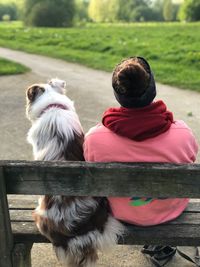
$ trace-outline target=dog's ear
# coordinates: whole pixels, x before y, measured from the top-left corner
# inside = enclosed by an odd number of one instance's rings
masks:
[[[53,87],[58,87],[65,88],[66,86],[66,82],[63,80],[61,80],[57,78],[55,78],[51,79],[48,83]]]
[[[65,92],[66,82],[63,80],[61,80],[57,78],[54,78],[52,79],[47,83],[54,88],[57,92],[61,94],[65,94]]]
[[[28,88],[26,91],[26,95],[28,99],[30,102],[34,102],[34,101],[39,94],[41,95],[45,91],[44,87],[43,87],[40,85],[34,84],[36,85],[33,85],[29,87]]]

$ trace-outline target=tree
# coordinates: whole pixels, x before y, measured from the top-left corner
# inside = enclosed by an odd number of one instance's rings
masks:
[[[91,0],[89,5],[88,12],[89,16],[93,21],[97,22],[101,22],[105,20],[105,15],[106,15],[103,9],[103,5],[102,0]],[[104,0],[103,1],[104,3]]]
[[[159,20],[158,14],[156,13],[154,9],[148,6],[139,6],[134,9],[130,15],[130,21],[155,21]]]
[[[158,21],[162,21],[164,20],[163,15],[163,0],[157,0],[153,1],[153,2],[151,6],[154,18],[154,20]]]
[[[179,16],[180,20],[191,21],[199,21],[200,19],[200,0],[185,0],[182,6],[181,5]]]
[[[173,21],[178,20],[179,20],[178,17],[179,12],[181,5],[182,4],[173,4]]]
[[[93,21],[98,22],[112,22],[116,20],[118,15],[119,5],[119,0],[91,0],[89,6],[89,11],[88,9],[89,16]]]
[[[17,18],[17,6],[14,4],[0,4],[0,21],[4,19],[2,18],[6,15],[9,16],[10,20],[16,20]]]
[[[133,21],[134,13],[136,13],[138,8],[142,6],[144,7],[148,7],[149,3],[149,1],[147,0],[129,0],[123,1],[125,0],[119,0],[119,9],[118,16],[119,20],[126,21]]]
[[[119,4],[119,0],[109,0],[111,1],[107,1],[107,15],[108,21],[112,21],[111,22],[118,20]]]
[[[152,5],[153,17],[154,15],[155,20],[160,21],[166,20],[167,21],[173,21],[177,20],[177,14],[180,7],[180,4],[176,3],[178,4],[173,3],[176,1],[168,0],[155,0]]]
[[[173,5],[171,0],[165,0],[163,4],[163,14],[164,20],[168,21],[172,21],[173,19]]]
[[[76,0],[75,4],[76,8],[75,17],[76,21],[87,21],[89,20],[88,11],[89,1],[87,0]]]
[[[25,13],[24,20],[27,25],[36,26],[53,27],[57,27],[72,26],[75,9],[75,5],[74,0],[26,0],[25,3]]]

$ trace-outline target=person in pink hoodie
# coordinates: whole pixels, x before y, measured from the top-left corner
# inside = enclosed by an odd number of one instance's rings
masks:
[[[115,96],[120,105],[118,108],[110,108],[105,111],[101,123],[90,129],[85,138],[84,147],[84,152],[85,160],[91,162],[154,162],[177,163],[193,163],[196,158],[198,150],[198,146],[194,136],[190,128],[182,120],[175,120],[172,113],[167,108],[165,104],[162,100],[154,101],[156,94],[156,87],[154,77],[149,64],[143,57],[132,57],[124,60],[115,67],[112,78],[112,84]],[[185,198],[176,198],[158,199],[130,196],[130,198],[124,197],[110,197],[109,200],[114,216],[119,220],[133,224],[143,226],[157,225],[174,219],[180,215],[187,206],[189,199]]]

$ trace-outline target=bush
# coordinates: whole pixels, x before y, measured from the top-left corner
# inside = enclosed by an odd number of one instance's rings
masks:
[[[0,20],[3,20],[4,15],[8,15],[9,16],[10,20],[17,20],[17,8],[15,4],[0,4]]]
[[[2,16],[2,21],[8,22],[9,20],[10,22],[10,15],[8,14],[6,14]]]
[[[73,22],[74,13],[75,9],[74,0],[35,0],[37,1],[30,0],[26,0],[25,9],[25,23],[28,25],[34,26],[51,27],[59,27],[72,26]]]

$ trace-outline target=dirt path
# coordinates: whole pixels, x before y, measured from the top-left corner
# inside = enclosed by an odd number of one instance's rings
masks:
[[[29,128],[29,124],[24,115],[25,107],[25,88],[31,84],[37,82],[44,82],[52,77],[58,77],[67,81],[67,86],[68,96],[75,101],[76,108],[85,131],[86,131],[100,119],[104,110],[111,105],[116,106],[117,104],[112,95],[111,80],[111,74],[106,72],[94,70],[78,65],[51,58],[0,48],[0,56],[9,59],[19,62],[31,68],[32,72],[23,75],[0,77],[0,123],[1,127],[0,136],[0,142],[1,146],[0,155],[0,159],[32,159],[32,153],[31,148],[26,142],[26,134]],[[173,111],[177,119],[183,119],[193,130],[197,138],[200,139],[200,94],[163,85],[158,84],[158,99],[163,99],[166,103],[169,109]],[[114,251],[106,256],[101,256],[98,267],[148,267],[152,265],[143,257],[139,251],[140,247],[124,247],[118,246]],[[33,267],[56,267],[61,266],[57,263],[49,245],[34,245],[33,254]],[[193,266],[185,262],[180,257],[176,256],[168,266],[175,267],[179,266],[184,267]],[[200,162],[200,155],[197,160]]]

